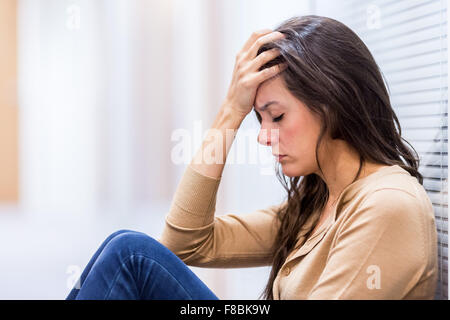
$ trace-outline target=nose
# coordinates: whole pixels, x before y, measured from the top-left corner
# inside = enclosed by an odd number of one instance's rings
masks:
[[[267,129],[261,129],[259,132],[257,139],[258,143],[259,143],[265,146],[270,146],[271,143],[269,135]]]
[[[261,129],[258,135],[257,139],[258,143],[259,143],[266,146],[270,146],[274,144],[275,143],[276,144],[279,138],[278,129],[274,129],[270,130],[266,129]]]

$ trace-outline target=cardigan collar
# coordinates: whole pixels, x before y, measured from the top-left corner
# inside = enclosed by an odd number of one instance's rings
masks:
[[[300,249],[293,252],[286,260],[286,263],[296,258],[307,254],[323,237],[328,229],[333,225],[336,220],[337,212],[340,212],[345,204],[352,200],[356,194],[360,191],[362,187],[370,182],[377,180],[383,176],[395,173],[405,173],[409,175],[408,172],[398,165],[394,165],[381,168],[367,176],[356,181],[347,186],[341,193],[337,201],[337,203],[333,211],[324,223],[305,241],[305,236],[309,230],[315,226],[320,217],[321,212],[317,210],[310,216],[302,227],[297,237],[297,243],[296,247]]]

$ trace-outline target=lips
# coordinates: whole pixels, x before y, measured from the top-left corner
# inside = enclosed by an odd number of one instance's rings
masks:
[[[286,157],[286,155],[274,155],[278,162],[279,160],[279,163],[282,159]]]

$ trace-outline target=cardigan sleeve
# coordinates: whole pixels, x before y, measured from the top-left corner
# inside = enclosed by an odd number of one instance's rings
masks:
[[[216,197],[221,178],[208,177],[187,166],[176,191],[169,212],[165,218],[165,224],[159,241],[173,252],[188,265],[202,267],[229,268],[254,267],[272,264],[272,248],[279,225],[278,212],[285,203],[247,213],[237,215],[231,213],[215,217],[215,211]]]
[[[434,217],[428,206],[424,205],[413,195],[408,192],[398,189],[382,189],[373,192],[355,212],[344,221],[335,239],[327,259],[325,267],[318,281],[309,294],[308,299],[401,299],[405,297],[413,284],[417,282],[420,277],[425,277],[433,255],[428,244],[432,241],[437,241],[436,234],[430,231],[426,226],[434,225]],[[429,277],[433,276],[430,271]]]

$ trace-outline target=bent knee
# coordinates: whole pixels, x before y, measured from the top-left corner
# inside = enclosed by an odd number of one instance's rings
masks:
[[[136,232],[136,231],[125,229],[121,229],[119,230],[114,232],[107,237],[107,238],[111,240],[117,236],[124,233],[132,233]]]
[[[135,231],[125,230],[121,230],[117,232],[117,233],[108,244],[108,250],[113,250],[118,252],[127,254],[140,253],[145,253],[150,251],[167,249],[165,247],[152,237],[144,233]]]

